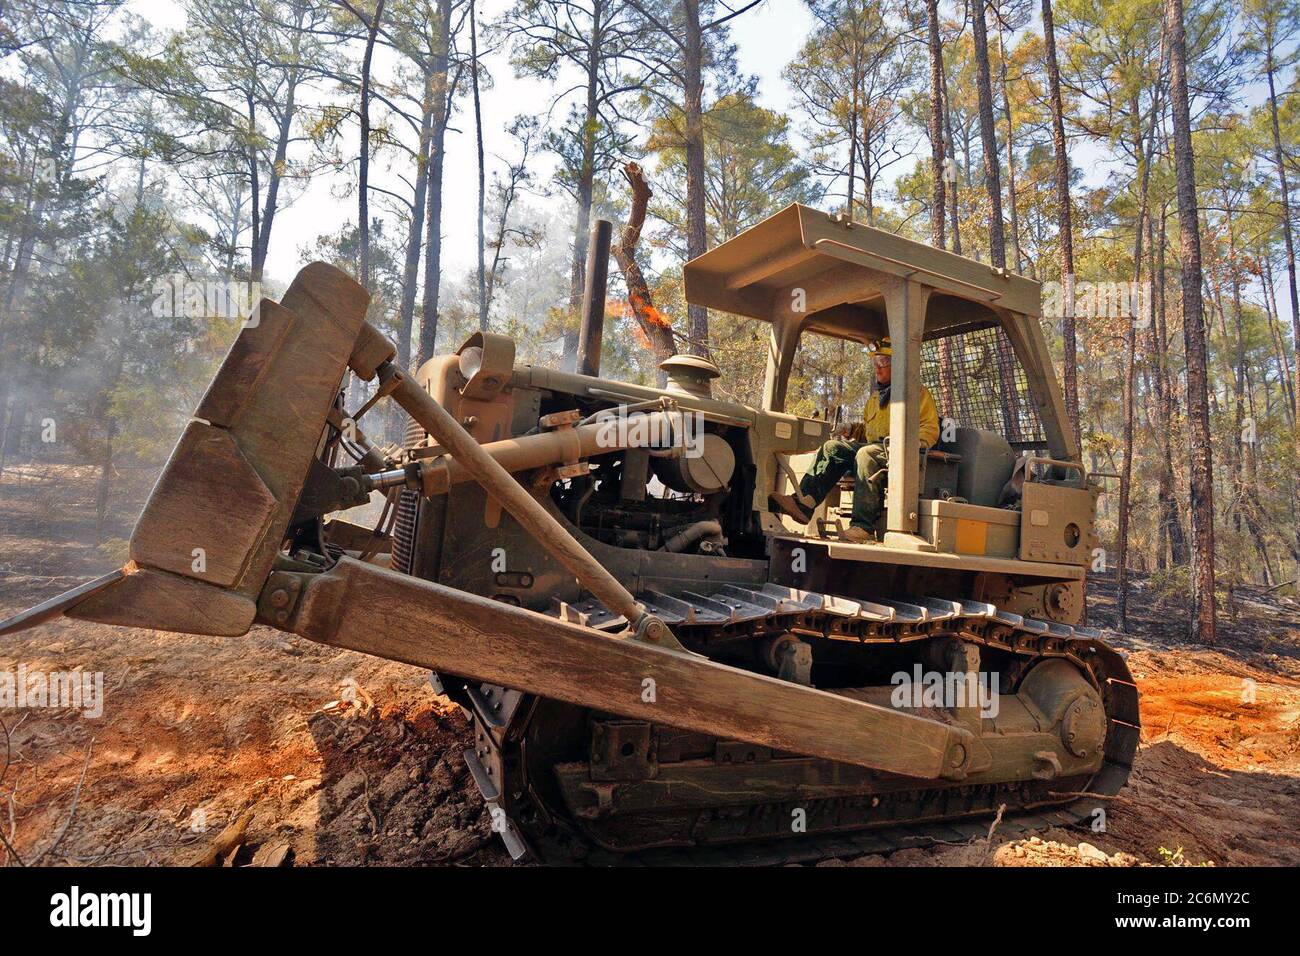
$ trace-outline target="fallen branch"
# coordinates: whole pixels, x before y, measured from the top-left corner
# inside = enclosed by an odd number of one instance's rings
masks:
[[[10,841],[14,833],[14,820],[12,795],[7,802],[9,811],[10,823],[10,836],[6,836],[3,830],[3,824],[0,824],[0,842],[9,854],[20,867],[26,867],[25,863]],[[0,720],[0,729],[4,730],[5,738],[6,752],[4,769],[0,771],[0,781],[3,781],[9,767],[11,758],[10,741],[10,733],[4,722]]]
[[[1003,802],[999,806],[983,841],[983,849],[980,857],[980,861],[979,865],[984,865],[993,851],[992,844],[992,840],[997,829],[1001,824],[1007,805]]]
[[[74,791],[70,810],[62,828],[51,845],[43,851],[32,861],[32,865],[39,865],[45,856],[57,848],[62,841],[75,817],[78,807],[80,794],[85,781],[95,738],[91,738],[87,745],[80,777]]]
[[[2,783],[6,775],[11,763],[11,736],[9,731],[3,720],[0,720],[0,729],[3,733],[5,738],[5,756],[3,768],[0,768],[0,783]]]
[[[995,817],[991,823],[985,839],[985,844],[990,844],[994,833],[1002,821],[1004,812],[1006,809],[1006,804],[1004,803],[999,805]]]
[[[198,842],[197,838],[183,841],[178,845],[174,843],[157,843],[141,847],[112,850],[108,850],[93,856],[79,856],[69,853],[63,853],[63,859],[85,864],[94,865],[109,857],[122,856],[138,853],[143,853],[147,854],[151,851],[161,849],[187,848]]]
[[[253,812],[250,808],[229,824],[212,842],[209,846],[188,865],[192,867],[214,867],[236,847],[243,842],[244,836],[253,818]]]
[[[374,837],[378,838],[380,829],[380,822],[372,807],[371,800],[370,783],[368,774],[363,770],[363,801],[365,810],[372,828],[371,832]]]

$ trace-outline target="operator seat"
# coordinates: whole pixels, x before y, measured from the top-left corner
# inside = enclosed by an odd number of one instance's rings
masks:
[[[937,442],[935,449],[958,456],[956,495],[972,504],[997,508],[1002,488],[1011,476],[1018,456],[1003,436],[988,430],[965,427],[957,427],[954,442]]]

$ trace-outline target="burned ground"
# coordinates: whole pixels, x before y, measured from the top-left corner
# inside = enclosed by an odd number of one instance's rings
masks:
[[[0,670],[103,672],[105,692],[103,717],[39,708],[0,710],[9,741],[0,736],[0,830],[24,862],[65,865],[191,863],[232,821],[248,816],[247,831],[227,858],[235,865],[283,858],[298,865],[510,865],[461,757],[471,734],[457,707],[433,693],[422,670],[321,646],[259,627],[243,638],[219,639],[62,620],[2,640]],[[821,865],[988,865],[1300,864],[1300,603],[1276,593],[1238,588],[1215,649],[1188,645],[1180,636],[1186,602],[1138,579],[1128,634],[1114,633],[1114,584],[1101,578],[1090,589],[1090,621],[1125,652],[1142,692],[1143,740],[1129,786],[1109,804],[1105,832],[1053,830],[1025,840],[992,839],[965,845],[913,849]],[[86,470],[45,468],[7,472],[0,484],[0,615],[7,616],[117,566],[131,518],[120,521],[105,546],[89,546],[94,477]]]

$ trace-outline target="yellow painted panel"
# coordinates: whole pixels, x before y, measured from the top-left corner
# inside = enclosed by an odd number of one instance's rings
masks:
[[[987,540],[988,526],[986,522],[971,519],[959,518],[956,524],[956,552],[967,554],[986,554]]]

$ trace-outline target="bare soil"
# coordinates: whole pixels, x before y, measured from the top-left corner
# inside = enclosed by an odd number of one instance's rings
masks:
[[[185,865],[204,853],[226,826],[251,812],[251,824],[225,862],[235,866],[280,856],[297,865],[510,865],[461,758],[471,734],[458,709],[433,692],[422,670],[335,650],[259,627],[243,638],[219,639],[61,620],[0,640],[0,670],[103,672],[105,701],[102,718],[45,708],[0,709],[0,830],[23,862],[50,865]],[[1090,621],[1126,653],[1142,693],[1143,737],[1130,785],[1108,804],[1104,830],[1053,830],[1025,840],[1002,839],[995,826],[990,839],[823,863],[832,866],[996,865],[1001,866],[1300,865],[1300,604],[1290,598],[1245,587],[1234,594],[1235,618],[1224,613],[1218,647],[1191,646],[1182,638],[1186,602],[1157,594],[1137,579],[1128,633],[1114,632],[1114,583],[1101,579],[1090,585]],[[17,612],[117,566],[134,514],[115,520],[102,547],[93,543],[94,473],[87,469],[45,466],[7,471],[0,481],[0,617]],[[13,856],[0,845],[0,859],[13,866]]]

